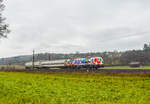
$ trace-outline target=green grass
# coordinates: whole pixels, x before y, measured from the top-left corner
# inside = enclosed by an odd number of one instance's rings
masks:
[[[98,74],[94,73],[90,74],[86,73],[33,73],[5,72],[0,72],[0,103],[3,104],[150,104],[150,78],[150,74],[145,76],[144,74],[138,75],[127,74],[115,76],[109,75]]]
[[[123,66],[115,66],[111,67],[105,67],[100,69],[150,69],[150,66],[145,66],[139,67],[135,67]]]

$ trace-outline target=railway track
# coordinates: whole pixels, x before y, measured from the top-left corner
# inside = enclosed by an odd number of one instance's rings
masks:
[[[14,70],[10,69],[12,70],[8,69],[4,69],[6,70],[0,70],[0,71],[11,72],[87,72],[92,73],[90,72],[103,73],[150,73],[150,69],[96,69],[98,70],[92,69],[94,70],[90,69],[91,70],[87,69],[41,69],[27,70],[16,69]]]
[[[81,70],[75,69],[59,69],[53,70],[54,69],[45,70],[47,69],[42,69],[37,71],[42,72],[87,72],[91,73],[89,72],[103,73],[150,73],[150,69],[100,69],[96,70],[92,69],[94,70],[80,69]]]

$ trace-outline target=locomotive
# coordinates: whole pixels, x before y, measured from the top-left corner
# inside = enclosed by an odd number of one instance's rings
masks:
[[[69,59],[65,61],[65,66],[75,68],[95,68],[104,67],[104,62],[102,58],[103,57],[92,57],[90,58],[83,58]]]
[[[77,68],[75,69],[84,68],[93,68],[98,69],[96,68],[104,67],[104,62],[102,57],[90,57],[80,58],[76,58],[70,57],[72,58],[60,60],[46,61],[40,61],[34,62],[34,68],[38,69],[43,68],[68,68],[73,69]],[[33,64],[32,62],[29,62],[25,64],[26,68],[27,69],[31,69]]]

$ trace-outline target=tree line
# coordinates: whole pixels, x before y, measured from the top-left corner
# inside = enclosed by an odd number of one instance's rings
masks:
[[[77,53],[64,54],[58,53],[60,54],[52,53],[43,53],[35,54],[35,61],[46,60],[54,60],[63,59],[67,59],[71,57],[77,58],[81,57],[85,58],[84,57],[92,56],[90,57],[102,57],[104,60],[104,64],[107,65],[127,65],[131,62],[140,62],[144,65],[150,65],[150,44],[147,44],[147,47],[144,43],[143,50],[131,50],[123,52],[114,51],[112,52],[103,52],[83,53],[75,52]],[[0,59],[0,63],[1,65],[16,64],[24,65],[27,62],[32,61],[32,55],[28,55],[24,56],[19,56],[10,58],[6,58]]]

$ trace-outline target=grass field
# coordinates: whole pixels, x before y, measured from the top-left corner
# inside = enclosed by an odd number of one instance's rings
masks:
[[[21,72],[23,73],[15,72],[0,72],[0,103],[5,104],[150,104],[150,74],[148,75],[140,74],[142,75],[123,74],[115,76],[92,73],[91,74],[85,73],[27,73]]]
[[[139,67],[135,67],[123,66],[115,66],[111,67],[105,67],[100,69],[150,69],[150,66],[145,66]]]

